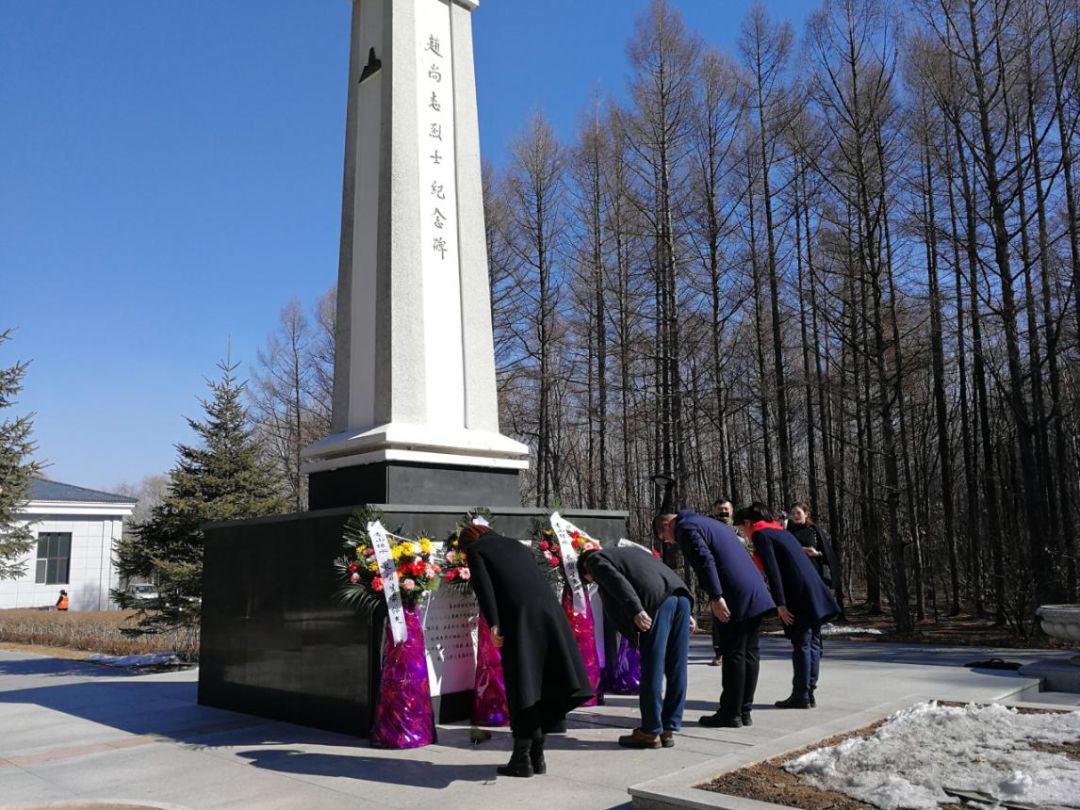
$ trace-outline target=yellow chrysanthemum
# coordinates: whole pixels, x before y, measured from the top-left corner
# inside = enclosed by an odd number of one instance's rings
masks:
[[[403,546],[394,546],[391,551],[392,558],[395,562],[399,560],[402,555],[403,551]]]
[[[371,562],[368,566],[368,571],[375,573],[379,570],[379,565],[375,562]]]

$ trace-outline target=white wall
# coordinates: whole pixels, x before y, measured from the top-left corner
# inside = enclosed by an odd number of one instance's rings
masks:
[[[39,533],[54,532],[71,532],[72,538],[68,584],[35,584],[36,556],[36,544],[25,559],[26,569],[23,577],[13,580],[0,580],[0,608],[29,608],[55,605],[61,588],[68,591],[71,610],[108,610],[116,607],[109,599],[109,589],[117,586],[118,581],[113,562],[113,545],[121,538],[123,517],[119,515],[110,516],[49,514],[41,517],[31,528],[36,537]]]

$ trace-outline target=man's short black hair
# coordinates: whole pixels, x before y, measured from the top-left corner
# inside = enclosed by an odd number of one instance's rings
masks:
[[[769,506],[762,502],[754,502],[748,506],[745,506],[739,509],[735,514],[733,518],[733,523],[740,524],[746,522],[754,523],[761,522],[775,522],[776,518]]]
[[[726,497],[718,497],[714,502],[714,507],[718,506],[725,503],[730,504],[734,507],[734,502],[730,498]]]

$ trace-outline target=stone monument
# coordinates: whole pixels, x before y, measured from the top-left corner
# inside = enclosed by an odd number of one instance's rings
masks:
[[[309,512],[206,526],[199,691],[200,703],[366,736],[369,729],[380,676],[384,615],[365,616],[340,604],[334,561],[342,554],[342,528],[355,507],[369,503],[383,510],[389,525],[443,539],[470,507],[488,506],[501,533],[524,538],[544,510],[520,506],[518,475],[527,465],[528,448],[499,432],[483,208],[471,23],[477,0],[353,0],[337,312],[336,358],[332,434],[303,453],[309,478]],[[474,651],[465,624],[475,610],[468,597],[441,590],[429,604],[424,622],[431,679],[439,720],[465,719],[470,706]],[[614,541],[625,534],[626,513],[562,510],[562,514],[594,536]]]
[[[476,502],[490,506],[519,504],[517,471],[527,468],[528,447],[499,433],[471,27],[476,0],[358,0],[354,2],[337,309],[337,336],[332,435],[305,450],[312,508],[351,505],[360,500],[389,503],[441,503]]]

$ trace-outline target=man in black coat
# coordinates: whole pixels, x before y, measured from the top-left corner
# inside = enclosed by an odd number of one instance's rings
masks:
[[[683,510],[675,514],[661,514],[654,520],[654,533],[665,543],[677,542],[697,575],[700,584],[712,600],[712,613],[723,629],[719,637],[722,659],[722,691],[719,707],[715,713],[701,718],[702,726],[735,728],[752,724],[751,711],[759,673],[759,638],[761,622],[775,607],[763,580],[733,529],[723,523],[688,510]]]
[[[531,551],[516,540],[496,534],[486,527],[471,524],[462,530],[459,541],[467,556],[473,589],[496,646],[500,647],[514,749],[510,762],[497,770],[504,775],[526,777],[546,772],[544,753],[545,733],[561,722],[567,712],[589,700],[593,695],[577,643],[556,596],[538,567]]]
[[[757,502],[739,510],[735,516],[735,522],[750,540],[763,565],[770,589],[787,636],[792,643],[793,685],[791,696],[774,704],[779,708],[810,708],[816,706],[815,691],[818,681],[821,653],[821,625],[839,613],[838,605],[797,539],[783,528],[767,505]]]
[[[640,728],[618,739],[621,746],[632,748],[674,747],[673,734],[680,731],[687,686],[687,664],[692,616],[692,598],[689,588],[669,567],[643,548],[618,547],[609,549],[584,552],[578,560],[578,569],[582,579],[598,585],[606,616],[610,617],[622,635],[641,650],[641,679],[639,702],[642,720]]]

